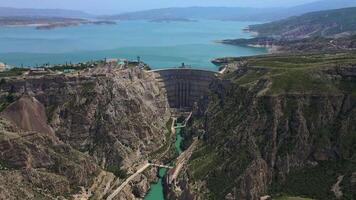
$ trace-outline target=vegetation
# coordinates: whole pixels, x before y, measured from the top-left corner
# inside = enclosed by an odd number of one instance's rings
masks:
[[[163,153],[168,152],[172,145],[172,133],[171,128],[173,121],[173,120],[171,117],[166,124],[165,139],[166,142],[157,150],[149,154],[149,158],[152,159],[156,159],[156,158],[164,156]]]
[[[217,155],[208,148],[204,147],[199,149],[194,152],[189,163],[189,167],[191,170],[192,177],[196,180],[203,179],[208,174],[210,169],[217,164],[216,159],[217,159]]]
[[[9,77],[18,76],[22,75],[30,69],[24,68],[13,68],[11,69],[6,71],[0,72],[0,77]]]
[[[47,121],[49,124],[53,121],[53,117],[55,110],[56,112],[57,106],[57,105],[51,105],[47,107],[46,108]]]
[[[226,194],[234,187],[233,183],[235,182],[236,178],[240,176],[250,163],[253,160],[248,151],[248,147],[243,146],[236,151],[235,155],[227,155],[227,152],[221,153],[220,151],[219,153],[210,146],[202,146],[194,152],[189,163],[189,169],[192,179],[196,181],[201,180],[205,180],[207,183],[210,191],[207,198],[210,199],[224,199]]]
[[[9,169],[6,165],[6,164],[0,161],[0,170],[8,170]]]
[[[347,36],[339,38],[333,38],[333,39],[322,37],[316,36],[308,38],[298,39],[294,39],[292,40],[284,38],[278,39],[270,37],[259,37],[248,39],[233,39],[220,41],[221,43],[233,45],[246,46],[254,45],[257,46],[262,46],[270,47],[271,44],[278,48],[275,48],[271,51],[286,52],[316,52],[320,53],[325,52],[345,50],[356,50],[356,35],[352,36]]]
[[[259,187],[260,183],[253,183],[254,176],[244,181],[245,187],[240,187],[242,176],[252,160],[261,156],[269,165],[272,160],[271,155],[278,157],[276,168],[270,167],[273,172],[272,186],[268,194],[272,195],[273,199],[285,200],[334,199],[335,195],[329,190],[337,181],[337,176],[346,175],[341,184],[345,199],[353,199],[350,177],[356,168],[354,163],[355,159],[354,152],[356,140],[353,120],[355,115],[351,105],[347,113],[334,113],[332,109],[325,110],[330,100],[334,106],[346,96],[354,93],[356,86],[353,80],[355,75],[356,53],[350,52],[290,54],[268,55],[237,58],[226,58],[223,62],[228,63],[230,68],[222,81],[215,84],[211,92],[209,105],[202,118],[204,122],[195,122],[194,127],[206,127],[206,133],[202,138],[201,146],[193,154],[189,164],[189,179],[198,187],[202,184],[208,188],[207,192],[195,191],[206,199],[224,199],[227,194],[243,189],[247,193],[254,190],[246,189],[246,185]],[[332,158],[336,161],[322,162],[314,167],[307,163]],[[321,122],[328,114],[334,118]],[[285,170],[287,165],[290,172],[289,176]],[[330,149],[334,149],[338,155],[333,154]],[[288,177],[282,179],[283,174]],[[323,154],[318,154],[319,149]]]
[[[353,92],[355,91],[352,89],[356,87],[355,81],[351,80],[334,80],[330,79],[326,71],[332,69],[334,70],[341,66],[350,67],[356,64],[356,56],[355,52],[341,52],[337,53],[321,53],[299,54],[293,54],[273,55],[238,58],[226,58],[231,62],[237,62],[246,61],[248,64],[248,72],[242,76],[236,76],[232,73],[225,76],[241,85],[247,85],[255,83],[262,80],[269,80],[272,84],[269,86],[267,94],[271,94],[274,95],[284,93],[303,93],[326,94],[337,94],[344,91]]]
[[[1,112],[5,109],[12,103],[16,101],[18,98],[12,90],[10,90],[7,95],[4,95],[6,96],[0,98],[0,112]]]
[[[95,90],[94,92],[96,84],[95,82],[86,82],[82,84],[81,96],[86,98],[94,96],[92,95],[95,94]]]
[[[60,65],[52,67],[51,66],[51,70],[57,71],[61,71],[62,72],[66,70],[82,70],[88,68],[88,66],[84,64],[79,64],[78,66],[70,65]]]
[[[262,36],[285,36],[289,37],[300,36],[333,36],[340,33],[348,32],[352,32],[356,31],[356,6],[351,8],[347,8],[332,10],[323,11],[308,13],[301,16],[296,17],[292,17],[282,20],[264,24],[255,25],[249,26],[250,30],[258,32]]]
[[[107,166],[107,171],[112,172],[113,174],[121,179],[126,179],[128,176],[128,174],[126,170],[122,169],[118,166],[114,166],[112,165],[108,167]]]
[[[288,194],[294,196],[305,196],[317,199],[333,199],[334,195],[331,190],[330,190],[337,180],[337,177],[341,175],[345,175],[345,177],[351,177],[351,175],[356,167],[356,163],[349,161],[344,161],[329,161],[321,162],[316,166],[292,171],[287,177],[285,183],[277,184],[276,185],[277,181],[275,181],[271,189],[271,193],[276,195],[281,194]],[[353,196],[353,191],[350,180],[347,178],[345,178],[341,183],[342,190],[344,194],[343,199],[352,199],[356,196]]]

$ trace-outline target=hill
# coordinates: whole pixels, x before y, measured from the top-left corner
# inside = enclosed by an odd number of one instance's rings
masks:
[[[55,9],[38,9],[20,8],[0,7],[0,17],[22,17],[26,16],[26,17],[30,16],[43,17],[54,17],[73,18],[91,18],[94,16],[93,15],[80,11],[75,10]]]
[[[185,7],[177,8],[179,7],[156,9],[132,12],[109,16],[103,16],[102,18],[108,19],[129,20],[159,20],[168,18],[188,19],[204,19],[225,20],[248,21],[268,21],[280,19],[292,16],[299,15],[309,12],[324,10],[335,9],[356,6],[356,1],[346,0],[334,1],[336,0],[324,0],[316,2],[288,8],[258,8],[236,7]]]
[[[270,18],[267,16],[256,15],[261,12],[271,12],[276,9],[265,9],[251,8],[229,7],[185,7],[183,8],[167,8],[147,10],[127,13],[116,15],[103,17],[108,19],[129,20],[156,20],[168,18],[174,18],[197,19],[204,19],[227,20],[238,20],[242,21],[259,20]]]
[[[295,17],[291,17],[286,19],[274,22],[263,24],[249,26],[249,30],[252,31],[257,32],[259,36],[265,36],[281,38],[293,39],[313,37],[317,36],[328,37],[339,37],[353,35],[356,31],[356,7],[350,7],[352,8],[347,8],[331,10],[308,13],[300,16]]]

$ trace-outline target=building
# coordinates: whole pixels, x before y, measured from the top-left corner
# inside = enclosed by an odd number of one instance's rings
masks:
[[[119,60],[116,58],[108,58],[110,59],[105,59],[105,62],[108,64],[114,64],[118,63]]]
[[[66,73],[71,73],[76,71],[73,69],[64,69],[63,72]]]
[[[6,70],[6,65],[4,63],[0,62],[0,72],[2,72]]]
[[[29,71],[29,75],[44,75],[48,74],[47,70],[46,69],[41,67],[42,68],[31,68]]]

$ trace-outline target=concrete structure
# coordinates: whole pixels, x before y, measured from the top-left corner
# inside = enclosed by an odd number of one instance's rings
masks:
[[[0,72],[2,72],[6,70],[6,65],[4,63],[0,62]]]
[[[108,64],[114,64],[118,63],[119,59],[115,58],[107,58],[109,59],[105,59],[105,62]]]
[[[149,166],[163,168],[172,169],[173,167],[165,165],[150,163],[146,163],[141,167],[133,174],[129,177],[117,188],[105,199],[107,200],[111,200],[117,196],[122,190],[127,185],[137,176],[146,170]]]
[[[219,76],[218,72],[197,69],[183,68],[173,68],[175,69],[170,69],[152,70],[151,72],[155,73],[157,78],[160,82],[162,87],[165,88],[170,106],[172,108],[183,110],[190,110],[194,104],[196,102],[202,97],[206,95],[209,91],[209,86],[213,80],[214,80]]]

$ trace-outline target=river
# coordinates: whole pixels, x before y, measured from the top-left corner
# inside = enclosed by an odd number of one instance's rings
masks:
[[[166,168],[160,168],[158,174],[159,178],[158,182],[154,183],[151,184],[150,189],[146,196],[145,196],[144,200],[164,200],[163,185],[162,183],[164,175],[166,174],[167,170]],[[183,151],[181,147],[181,144],[183,139],[181,133],[181,128],[176,128],[176,139],[175,144],[176,152],[180,155]],[[175,124],[179,127],[183,124],[180,123]]]

